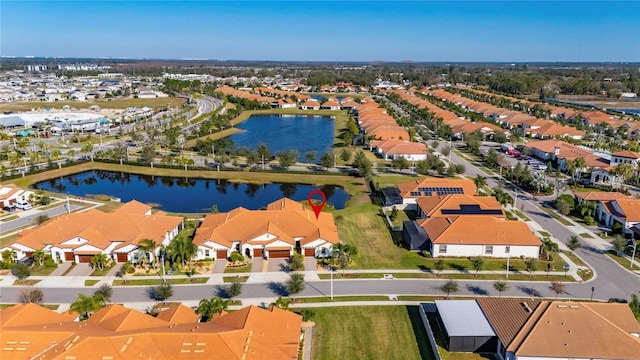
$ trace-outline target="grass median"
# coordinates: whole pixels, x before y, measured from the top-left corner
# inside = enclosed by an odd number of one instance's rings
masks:
[[[124,280],[113,280],[113,286],[133,286],[154,285],[158,285],[162,284],[162,279],[132,279],[130,280],[126,280],[126,284]],[[167,279],[167,283],[175,285],[205,284],[208,280],[208,278],[180,278],[178,279]]]

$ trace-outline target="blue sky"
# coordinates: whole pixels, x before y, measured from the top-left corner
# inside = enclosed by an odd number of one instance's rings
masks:
[[[30,1],[0,0],[0,54],[6,56],[116,57],[139,58],[201,58],[227,60],[364,61],[496,61],[519,62],[550,61],[593,61],[640,62],[640,1],[571,1],[565,2],[543,1],[408,1],[288,1],[284,2],[250,1]]]

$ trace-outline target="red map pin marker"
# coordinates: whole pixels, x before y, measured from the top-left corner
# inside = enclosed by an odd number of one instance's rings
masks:
[[[316,190],[311,191],[308,196],[308,203],[311,207],[316,215],[317,220],[322,209],[326,203],[326,196],[324,192],[316,189]],[[318,194],[322,196],[322,202],[318,205],[316,205],[312,202],[313,198],[312,200],[313,195],[315,195]]]

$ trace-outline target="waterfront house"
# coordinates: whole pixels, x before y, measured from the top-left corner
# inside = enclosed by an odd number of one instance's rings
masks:
[[[317,219],[313,212],[302,204],[287,198],[283,198],[267,205],[266,210],[250,210],[240,207],[225,213],[211,214],[207,215],[194,236],[194,243],[198,246],[197,259],[211,258],[218,259],[225,259],[231,256],[231,252],[236,251],[247,257],[288,258],[298,251],[306,256],[327,257],[331,255],[332,246],[339,242],[338,232],[332,214],[322,211]]]

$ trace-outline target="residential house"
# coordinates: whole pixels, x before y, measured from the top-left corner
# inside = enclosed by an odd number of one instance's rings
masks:
[[[0,358],[5,360],[20,359],[47,359],[58,360],[81,359],[155,359],[159,360],[202,359],[235,359],[288,360],[297,359],[300,345],[302,320],[300,315],[274,307],[267,309],[251,306],[233,312],[217,315],[207,322],[198,322],[199,315],[192,309],[180,304],[160,312],[157,317],[116,304],[109,305],[95,312],[84,322],[72,321],[77,315],[61,314],[32,303],[15,305],[0,311],[0,336],[4,344],[0,349]]]
[[[411,210],[417,210],[416,202],[418,198],[433,196],[438,196],[450,194],[465,194],[472,195],[476,194],[477,189],[473,181],[466,179],[458,179],[444,178],[428,177],[421,180],[412,181],[398,184],[396,185],[403,199],[403,206],[398,206]]]
[[[339,101],[336,99],[332,98],[324,102],[320,107],[320,109],[327,110],[339,110],[341,109],[341,105]]]
[[[544,161],[555,161],[561,170],[567,171],[567,161],[574,160],[581,158],[585,159],[586,167],[578,170],[584,173],[589,173],[590,180],[585,180],[586,182],[595,183],[602,181],[602,173],[600,171],[608,169],[610,165],[606,154],[599,153],[587,148],[574,145],[561,140],[549,139],[550,140],[532,141],[528,142],[525,146],[529,151],[529,155],[540,159]]]
[[[391,139],[387,140],[380,140],[369,142],[370,149],[375,149],[375,152],[381,156],[384,160],[391,160],[400,158],[404,158],[410,161],[415,161],[426,160],[427,156],[427,149],[425,145],[421,143],[404,141],[405,140]]]
[[[271,107],[274,108],[295,108],[296,106],[296,102],[288,98],[283,98],[285,99],[279,99],[272,102],[271,103]]]
[[[51,255],[55,261],[87,263],[97,254],[104,254],[118,262],[124,262],[128,261],[137,262],[140,257],[150,257],[147,253],[140,251],[139,242],[144,239],[150,239],[158,245],[168,245],[177,235],[183,225],[183,217],[170,216],[161,211],[152,213],[151,207],[134,200],[127,203],[115,211],[108,214],[95,208],[86,212],[61,215],[46,222],[32,229],[25,229],[20,232],[18,238],[3,247],[0,251],[11,250],[17,260],[31,257],[36,250],[42,250]]]
[[[416,221],[425,230],[429,243],[429,250],[434,258],[441,256],[483,256],[499,258],[518,257],[537,258],[541,245],[541,241],[529,228],[524,222],[514,221],[494,216],[461,214],[423,219]]]
[[[29,201],[34,194],[34,192],[29,190],[25,190],[20,188],[13,184],[8,184],[4,185],[0,185],[0,208],[14,204],[19,201]]]
[[[313,99],[309,99],[300,105],[300,108],[303,110],[319,110],[320,108],[320,104],[317,100]]]
[[[600,201],[596,210],[597,219],[607,226],[612,228],[620,226],[620,227],[624,233],[633,233],[640,234],[640,199],[626,198],[617,198],[617,199],[606,201]]]
[[[321,212],[317,219],[314,212],[299,203],[287,198],[283,198],[268,205],[266,210],[250,210],[240,207],[226,213],[213,214],[207,215],[201,225],[196,231],[194,242],[198,247],[197,259],[202,259],[206,258],[225,259],[230,256],[232,251],[237,251],[248,257],[287,258],[293,255],[295,250],[307,256],[326,257],[331,256],[332,246],[339,242],[338,232],[331,213]]]
[[[416,202],[417,206],[417,219],[423,219],[461,215],[485,215],[502,218],[506,218],[502,207],[493,196],[474,196],[467,194],[447,194],[417,198]]]
[[[627,304],[613,303],[550,301],[537,299],[524,299],[483,297],[475,300],[439,300],[434,304],[421,304],[420,313],[427,332],[433,334],[434,329],[443,333],[448,351],[478,352],[493,353],[501,360],[573,359],[617,359],[640,360],[640,327]]]
[[[610,164],[614,166],[624,163],[631,164],[633,169],[637,169],[640,161],[640,153],[626,150],[618,151],[611,154],[611,159]]]

